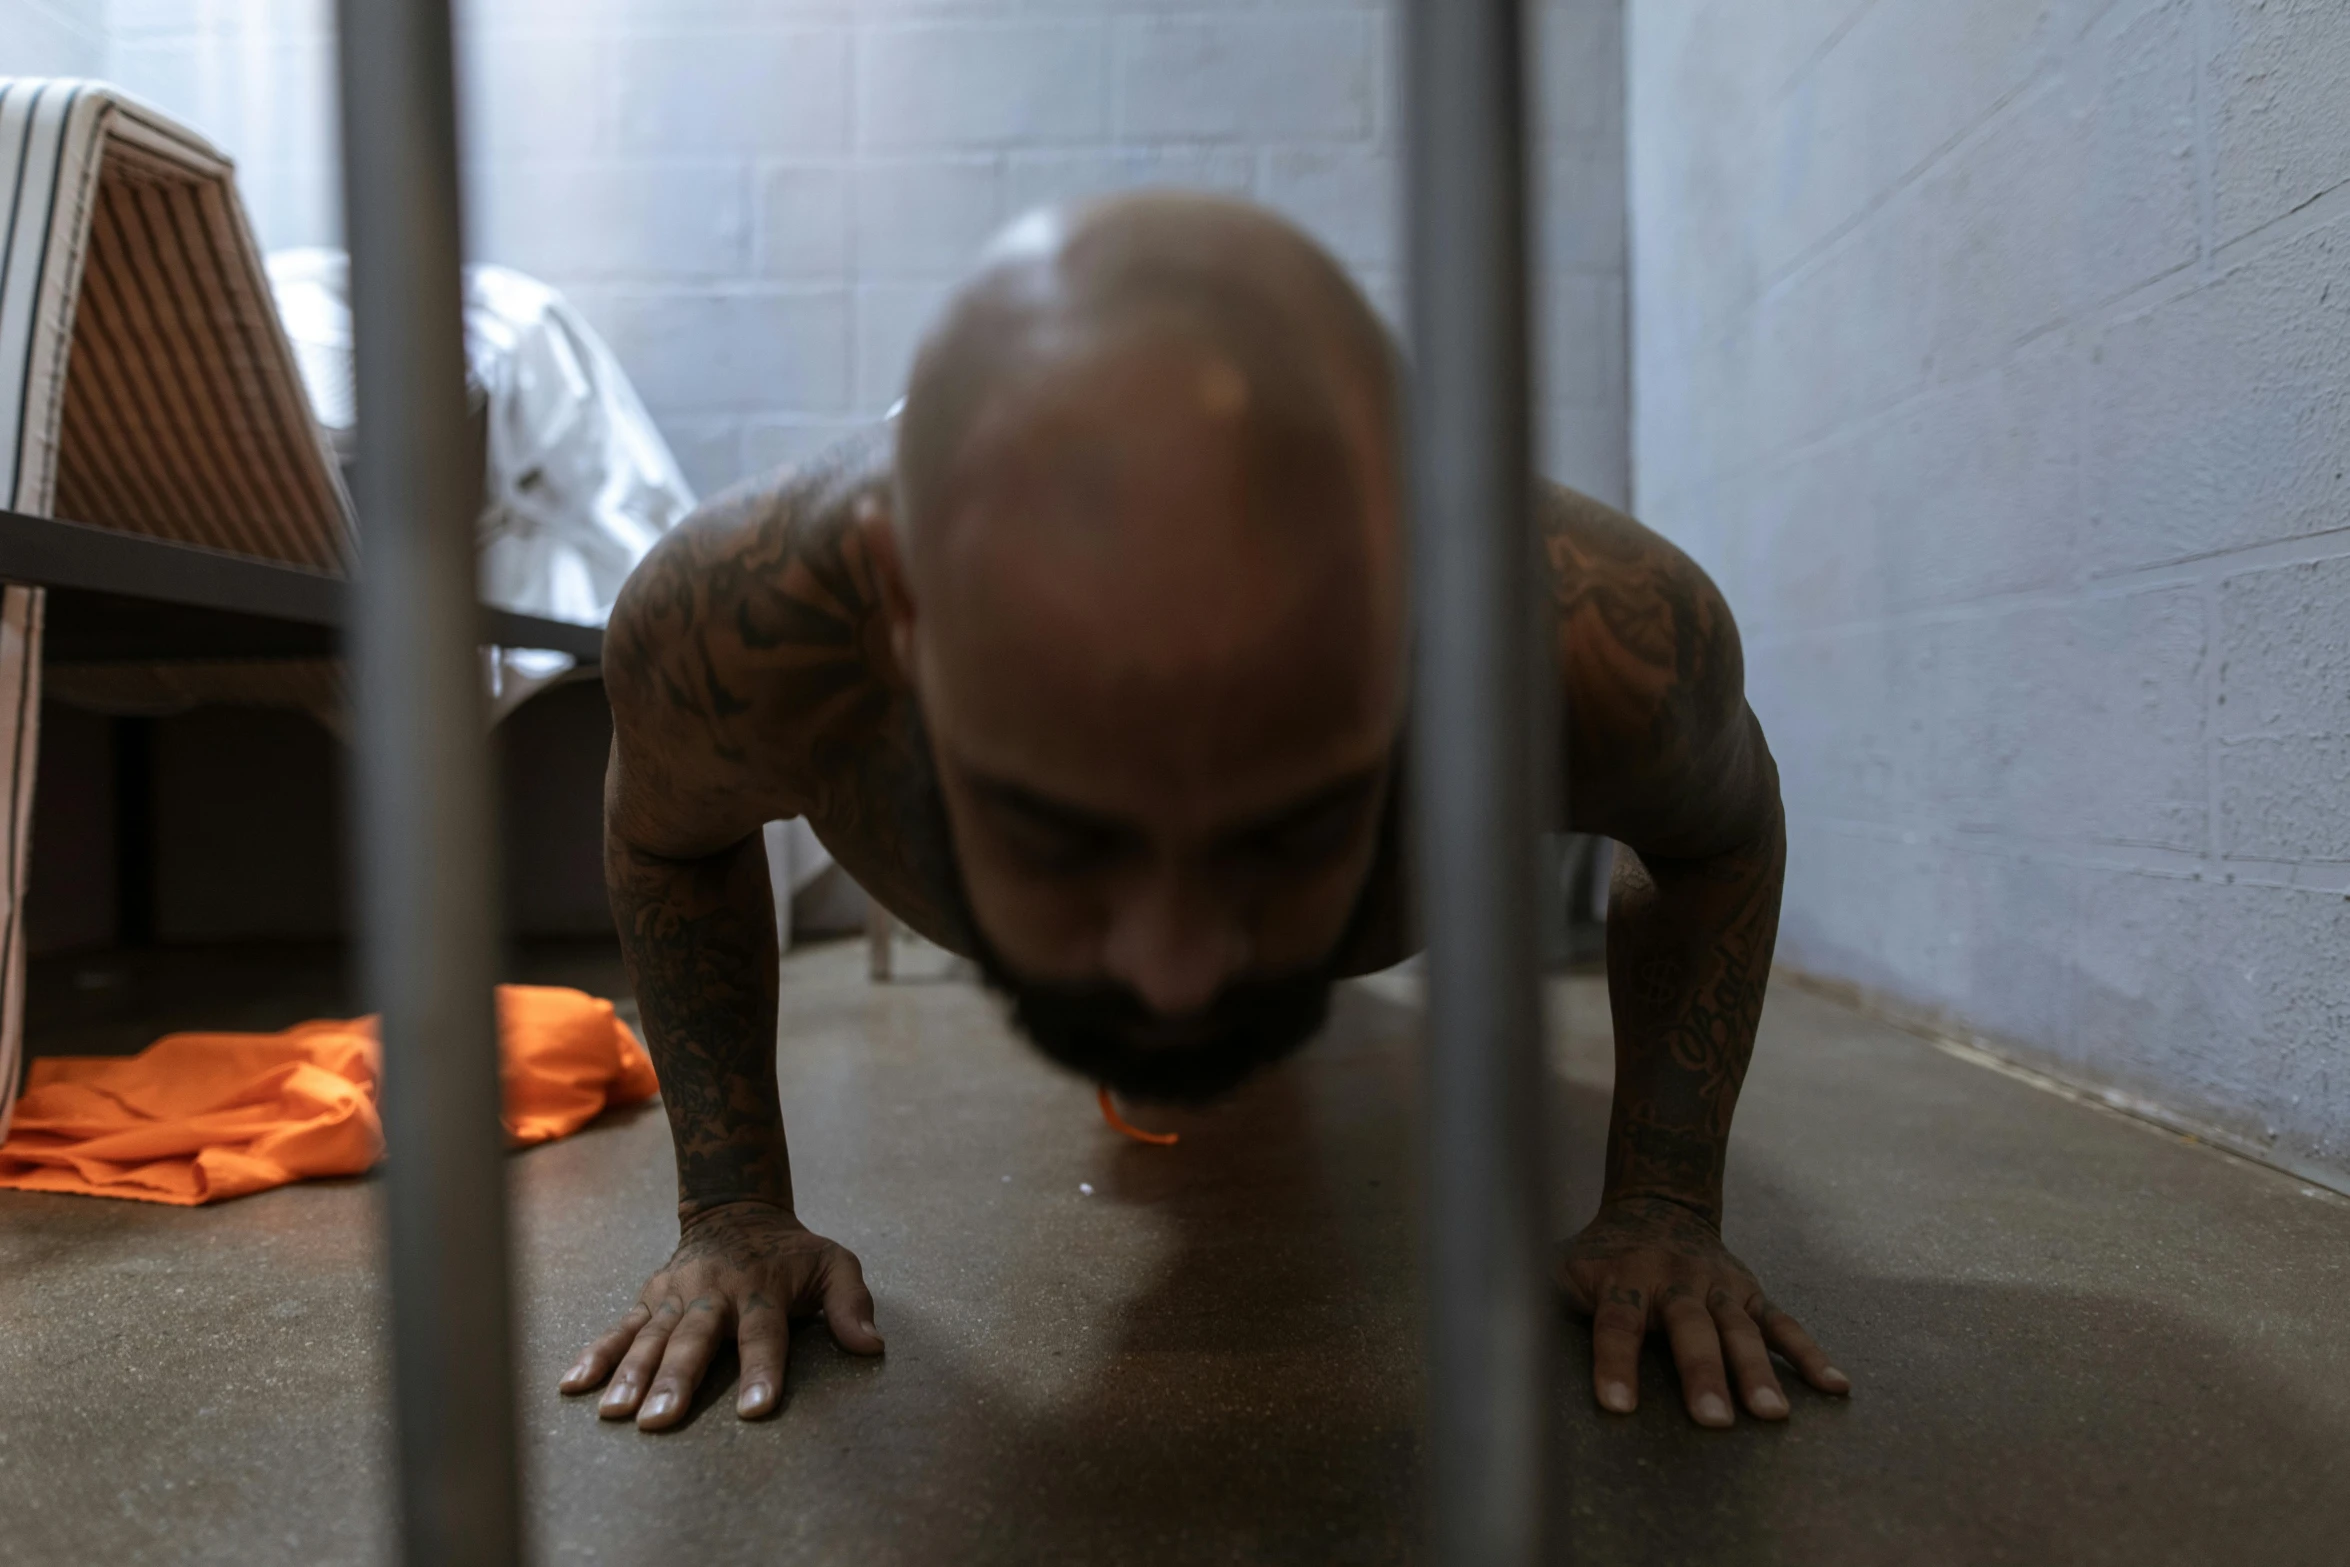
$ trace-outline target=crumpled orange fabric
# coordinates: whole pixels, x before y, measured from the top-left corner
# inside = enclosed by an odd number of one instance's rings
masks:
[[[130,1058],[36,1058],[0,1158],[0,1187],[196,1205],[257,1192],[304,1178],[363,1174],[382,1158],[383,1140],[376,1099],[380,1057],[375,1018],[307,1022],[275,1034],[175,1034]],[[510,1147],[530,1146],[575,1132],[609,1107],[646,1100],[659,1090],[650,1059],[610,1002],[566,988],[502,985],[497,990],[504,1123]]]

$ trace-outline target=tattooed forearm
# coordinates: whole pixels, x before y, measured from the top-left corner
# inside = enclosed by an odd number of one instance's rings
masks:
[[[704,859],[670,860],[640,851],[607,833],[607,876],[611,901],[676,1146],[681,1218],[729,1201],[758,1198],[791,1210],[793,1198],[775,1068],[778,953],[769,880],[761,841],[756,834]]]
[[[1554,591],[1559,663],[1567,684],[1566,765],[1571,824],[1630,846],[1619,859],[1608,924],[1608,971],[1619,1061],[1606,1176],[1611,1203],[1676,1206],[1709,1226],[1720,1223],[1725,1142],[1753,1044],[1775,941],[1784,863],[1784,836],[1775,766],[1744,696],[1741,646],[1727,606],[1705,574],[1667,541],[1623,514],[1570,492],[1550,489],[1540,517]]]
[[[1733,1114],[1750,1058],[1775,945],[1784,863],[1784,837],[1776,811],[1766,832],[1747,845],[1695,862],[1621,853],[1611,899],[1608,938],[1609,987],[1616,1032],[1617,1080],[1608,1142],[1606,1187],[1609,1200],[1661,1200],[1679,1204],[1715,1227],[1721,1219],[1725,1151]]]
[[[803,815],[863,887],[936,941],[961,946],[945,887],[946,849],[910,696],[896,668],[868,510],[888,492],[889,443],[880,436],[848,442],[807,468],[717,497],[651,551],[624,588],[610,623],[604,671],[616,734],[606,802],[606,868],[609,893],[673,1129],[684,1217],[745,1197],[791,1206],[792,1192],[776,1081],[777,957],[772,896],[759,833],[764,821]]]

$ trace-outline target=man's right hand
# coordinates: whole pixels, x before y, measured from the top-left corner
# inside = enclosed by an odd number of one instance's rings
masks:
[[[779,1408],[791,1319],[822,1315],[840,1347],[857,1354],[881,1354],[884,1342],[873,1325],[874,1308],[857,1259],[846,1249],[808,1230],[792,1214],[771,1204],[746,1200],[704,1210],[684,1222],[678,1247],[666,1265],[650,1279],[633,1309],[588,1348],[559,1384],[564,1394],[584,1393],[610,1381],[597,1410],[604,1419],[635,1418],[643,1431],[666,1430],[682,1421],[724,1334],[735,1333],[742,1363],[736,1414],[747,1420],[771,1415]]]

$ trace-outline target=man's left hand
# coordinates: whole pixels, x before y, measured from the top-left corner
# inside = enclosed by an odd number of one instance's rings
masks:
[[[1557,1280],[1577,1309],[1593,1318],[1594,1388],[1602,1408],[1627,1414],[1638,1406],[1638,1355],[1648,1331],[1659,1328],[1668,1335],[1690,1417],[1700,1425],[1722,1429],[1735,1424],[1728,1383],[1734,1379],[1747,1412],[1764,1421],[1786,1419],[1790,1407],[1770,1361],[1772,1349],[1786,1357],[1815,1389],[1839,1396],[1850,1392],[1850,1383],[1794,1318],[1771,1304],[1752,1272],[1723,1246],[1717,1227],[1695,1209],[1663,1197],[1612,1200],[1561,1252]]]

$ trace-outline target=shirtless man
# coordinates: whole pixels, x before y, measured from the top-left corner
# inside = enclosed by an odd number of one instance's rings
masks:
[[[607,883],[677,1149],[681,1242],[633,1307],[563,1378],[568,1394],[606,1386],[599,1413],[656,1431],[678,1424],[725,1334],[740,1345],[739,1416],[777,1409],[790,1319],[820,1315],[849,1352],[883,1350],[857,1258],[797,1221],[776,1075],[778,954],[760,824],[803,813],[846,870],[916,931],[975,961],[1046,1055],[1125,1094],[1204,1101],[1311,1037],[1335,979],[1385,968],[1413,950],[1399,836],[1409,634],[1393,349],[1361,295],[1315,245],[1269,214],[1232,202],[1159,194],[1022,220],[991,249],[922,350],[897,427],[709,503],[646,557],[611,616],[604,670],[617,732],[606,790]],[[1707,1426],[1788,1414],[1769,1351],[1832,1394],[1848,1383],[1720,1240],[1725,1145],[1765,993],[1785,851],[1775,766],[1743,694],[1739,637],[1713,584],[1671,544],[1592,499],[1545,486],[1539,502],[1566,710],[1571,826],[1624,844],[1609,906],[1608,957],[1618,1065],[1602,1210],[1559,1254],[1561,1291],[1595,1320],[1594,1393],[1607,1410],[1632,1410],[1643,1335],[1668,1333],[1690,1417]]]

